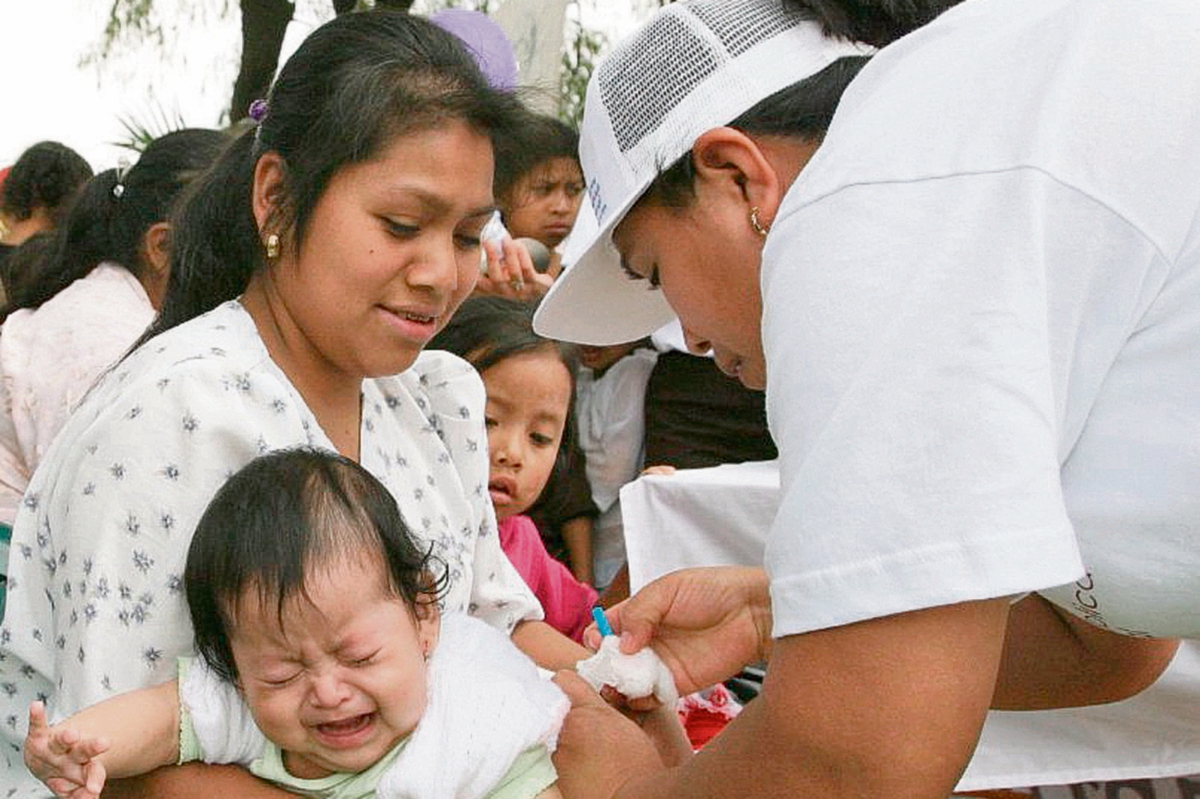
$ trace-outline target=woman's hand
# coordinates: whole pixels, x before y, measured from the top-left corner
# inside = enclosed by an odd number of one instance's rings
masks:
[[[658,579],[605,613],[615,633],[621,637],[621,651],[630,654],[650,645],[671,671],[681,694],[691,693],[727,679],[749,663],[768,659],[771,645],[771,616],[767,577],[761,569],[740,567],[712,567],[677,571]],[[585,643],[594,649],[599,645],[599,633],[594,626],[585,631]]]
[[[554,279],[535,270],[531,256],[526,248],[510,237],[505,237],[501,242],[485,241],[483,246],[487,261],[487,272],[480,275],[474,291],[478,294],[530,301],[540,298],[548,291]]]

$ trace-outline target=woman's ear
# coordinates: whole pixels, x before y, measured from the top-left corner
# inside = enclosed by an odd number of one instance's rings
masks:
[[[141,243],[141,259],[144,266],[139,278],[152,304],[156,310],[160,308],[168,285],[170,261],[171,228],[169,222],[161,221],[150,226],[143,235]]]
[[[279,210],[284,193],[286,174],[286,164],[282,156],[274,151],[268,151],[259,158],[255,165],[252,192],[252,206],[258,229],[263,239],[269,231],[281,235],[281,231],[269,229],[274,217]]]
[[[772,219],[786,189],[758,140],[734,128],[722,127],[709,130],[698,138],[692,148],[693,165],[698,181],[705,181],[722,192],[732,196],[749,208],[760,208],[763,215]]]
[[[747,211],[755,211],[755,222],[762,228],[769,228],[787,191],[817,150],[820,141],[784,136],[753,136],[733,128],[724,127],[710,130],[700,136],[692,147],[693,163],[698,183],[704,178],[729,188],[730,183],[736,188]]]

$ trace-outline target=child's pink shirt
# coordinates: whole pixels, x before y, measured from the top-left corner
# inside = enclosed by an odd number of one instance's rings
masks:
[[[500,541],[503,550],[542,605],[546,623],[576,641],[581,641],[582,633],[591,622],[591,608],[595,605],[598,595],[592,587],[576,580],[564,564],[550,556],[532,519],[524,515],[514,515],[498,522]]]

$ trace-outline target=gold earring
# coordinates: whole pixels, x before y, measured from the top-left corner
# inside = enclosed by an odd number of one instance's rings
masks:
[[[769,233],[769,229],[764,227],[759,221],[758,216],[759,208],[756,206],[750,210],[750,223],[753,229],[762,237],[766,237]]]
[[[265,249],[266,257],[271,260],[278,258],[280,251],[280,240],[277,234],[270,234],[267,238],[265,245]]]

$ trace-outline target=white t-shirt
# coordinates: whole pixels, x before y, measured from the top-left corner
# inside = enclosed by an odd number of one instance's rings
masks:
[[[19,754],[32,698],[46,697],[51,718],[67,715],[116,693],[172,679],[177,657],[192,651],[192,633],[180,580],[192,530],[211,497],[232,473],[261,453],[301,445],[334,449],[299,393],[269,356],[250,316],[235,300],[157,337],[110,371],[70,419],[32,479],[13,531],[6,615],[0,633],[0,785],[30,780]],[[468,363],[448,353],[427,352],[404,374],[362,382],[361,463],[392,492],[407,523],[451,571],[444,609],[467,612],[507,632],[522,618],[541,618],[540,606],[502,551],[487,490],[488,470],[482,381]]]
[[[647,383],[658,357],[656,350],[639,347],[612,364],[597,380],[590,369],[579,369],[576,386],[576,413],[579,443],[585,456],[587,476],[593,500],[600,512],[593,530],[595,576],[596,584],[601,587],[607,586],[625,561],[624,530],[618,495],[622,486],[638,477],[643,463],[645,421],[644,404]]]
[[[926,607],[1042,589],[1054,601],[1102,626],[1132,634],[1200,636],[1200,6],[1192,0],[970,0],[878,54],[848,89],[822,147],[789,190],[767,240],[762,267],[768,415],[781,454],[782,504],[766,550],[777,636]]]

